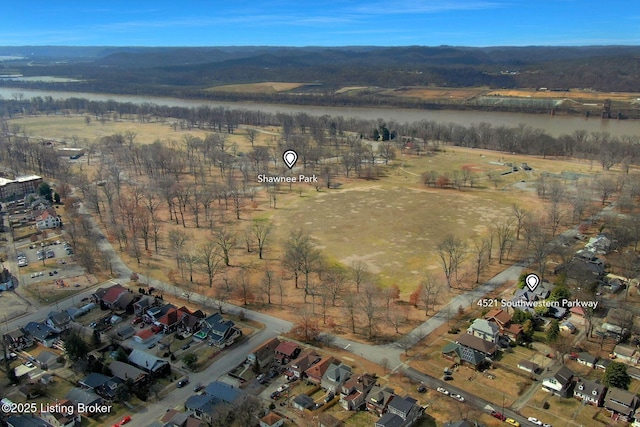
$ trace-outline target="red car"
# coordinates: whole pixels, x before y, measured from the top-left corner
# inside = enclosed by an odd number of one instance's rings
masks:
[[[493,417],[498,419],[502,421],[505,421],[507,417],[505,415],[500,412],[494,411],[492,411],[491,414]]]
[[[144,320],[143,319],[142,317],[137,317],[133,319],[131,323],[133,324],[131,325],[135,325],[140,323]]]
[[[127,423],[131,421],[131,416],[127,416],[129,415],[126,416],[121,420],[120,425],[126,424]]]
[[[157,333],[161,331],[163,329],[162,327],[157,325],[153,325],[151,328],[151,330],[153,333]]]

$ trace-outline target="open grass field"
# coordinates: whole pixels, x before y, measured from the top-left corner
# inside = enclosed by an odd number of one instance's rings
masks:
[[[408,87],[386,91],[385,94],[401,97],[408,97],[422,99],[422,100],[463,101],[470,98],[484,94],[488,90],[485,88],[464,88],[460,89],[446,88],[430,88]]]
[[[207,89],[210,91],[240,93],[274,93],[285,92],[306,85],[306,83],[280,82],[262,82],[260,83],[238,84],[217,86]]]
[[[528,98],[543,98],[562,99],[566,98],[583,101],[586,100],[594,100],[603,101],[609,99],[619,101],[626,101],[630,102],[635,100],[640,97],[640,93],[630,92],[614,92],[608,93],[575,89],[564,92],[544,91],[538,91],[534,89],[515,89],[511,90],[496,90],[486,93],[487,96],[502,96]]]

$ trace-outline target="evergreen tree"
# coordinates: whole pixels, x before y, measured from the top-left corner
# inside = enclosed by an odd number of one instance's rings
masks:
[[[622,389],[627,390],[630,384],[631,379],[627,371],[627,367],[625,364],[618,362],[612,362],[606,369],[603,378],[603,384],[612,387],[616,387]]]

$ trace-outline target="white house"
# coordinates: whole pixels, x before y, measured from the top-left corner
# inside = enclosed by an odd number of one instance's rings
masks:
[[[475,319],[468,329],[467,333],[492,343],[497,343],[499,339],[499,326],[495,323],[481,318],[477,318],[479,319]]]
[[[49,210],[45,210],[40,216],[36,217],[36,227],[40,230],[57,228],[61,226],[61,220],[59,216],[51,213]]]

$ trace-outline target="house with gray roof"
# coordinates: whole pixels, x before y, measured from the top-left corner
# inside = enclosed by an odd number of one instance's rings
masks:
[[[597,382],[584,379],[578,379],[576,382],[573,393],[573,397],[588,404],[601,407],[607,390],[607,387]]]
[[[215,397],[205,394],[201,395],[197,394],[191,396],[186,400],[184,405],[186,410],[192,411],[195,417],[211,425],[211,423],[219,405],[225,405],[225,403]]]
[[[313,399],[309,396],[305,394],[301,394],[294,398],[292,403],[293,407],[301,411],[303,411],[306,409],[312,409],[315,407],[315,403]]]
[[[5,420],[8,427],[51,427],[51,424],[42,419],[32,414],[30,415],[13,415],[9,417]]]
[[[59,338],[59,333],[50,327],[46,323],[36,322],[30,322],[22,329],[27,333],[37,342],[47,347],[53,347],[53,345]]]
[[[487,365],[491,365],[491,361],[481,352],[461,345],[457,343],[448,343],[442,350],[443,357],[447,358],[455,363],[468,365],[478,370]]]
[[[149,381],[149,377],[147,373],[140,369],[134,366],[124,362],[118,361],[113,361],[109,366],[112,376],[125,382],[130,379],[134,381],[134,385],[141,384],[145,384]]]
[[[475,319],[467,330],[467,333],[492,343],[497,343],[499,339],[500,329],[496,323],[480,318],[477,319]]]
[[[129,354],[128,359],[130,363],[138,367],[144,371],[156,376],[161,376],[170,372],[170,366],[168,362],[145,351],[135,349]]]
[[[243,396],[242,390],[231,385],[220,381],[216,381],[211,383],[205,387],[204,391],[207,395],[212,396],[222,401],[230,404],[234,403]]]
[[[592,368],[595,368],[596,363],[598,359],[598,357],[594,356],[589,353],[585,352],[582,352],[577,355],[576,361],[581,364]]]
[[[78,382],[84,389],[93,390],[105,384],[109,381],[110,377],[107,376],[100,373],[92,372],[83,379]]]
[[[392,399],[396,396],[393,389],[387,387],[383,387],[375,385],[370,391],[366,399],[366,407],[368,411],[376,413],[378,416],[382,416],[386,411],[388,406]]]
[[[84,404],[85,406],[94,405],[100,405],[103,403],[103,399],[95,393],[89,390],[85,390],[81,388],[73,387],[66,396],[66,400],[67,399],[76,406],[80,403]]]
[[[609,412],[618,417],[618,419],[625,421],[630,421],[633,417],[636,409],[638,408],[639,404],[638,396],[634,393],[614,387],[610,387],[606,393],[603,405]]]
[[[547,391],[562,397],[567,397],[570,391],[574,374],[567,366],[561,366],[553,374],[543,378],[542,388]]]
[[[322,378],[321,383],[321,388],[329,392],[337,393],[345,382],[351,377],[352,373],[351,367],[348,366],[342,363],[338,364],[332,363],[325,372]]]
[[[414,398],[407,396],[403,397],[395,396],[390,402],[388,406],[386,415],[391,414],[401,419],[402,423],[398,425],[401,427],[409,427],[416,423],[419,418],[422,417],[424,410],[417,402]]]
[[[19,350],[25,349],[30,347],[34,345],[34,341],[32,337],[27,333],[21,329],[16,329],[9,332],[5,333],[3,337],[5,342],[10,349]]]
[[[486,356],[489,357],[493,356],[497,350],[497,347],[495,343],[488,341],[470,334],[463,333],[457,338],[456,342],[464,347],[473,349],[482,353]]]
[[[46,321],[46,324],[57,332],[60,333],[70,328],[71,326],[71,316],[65,311],[57,312],[54,311],[50,312]]]

